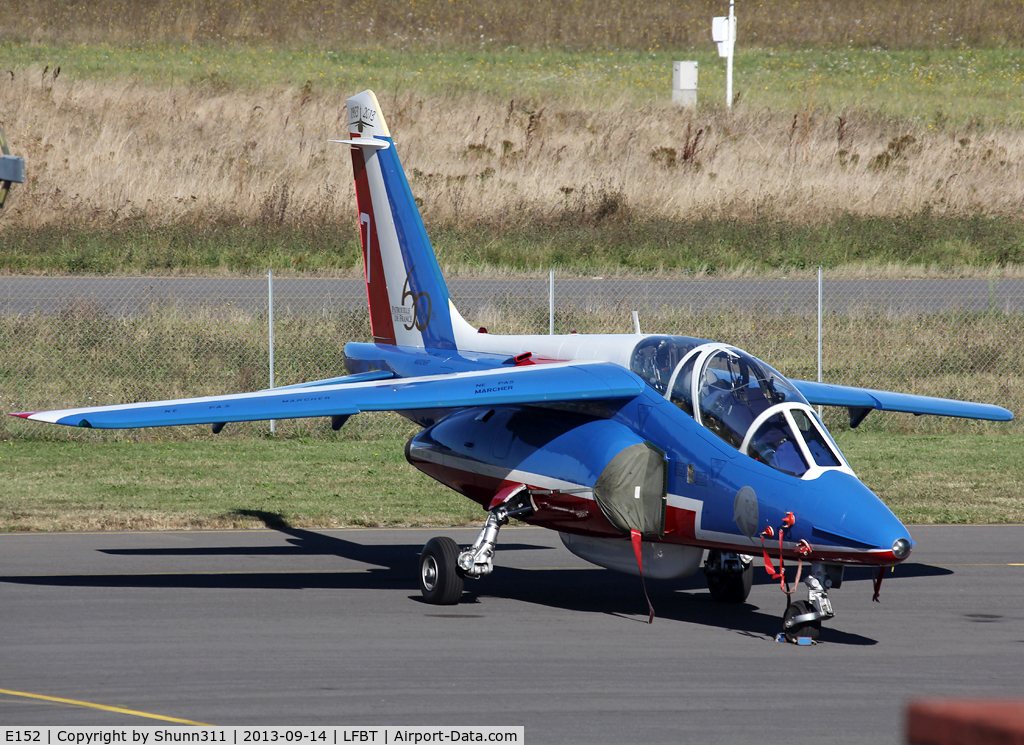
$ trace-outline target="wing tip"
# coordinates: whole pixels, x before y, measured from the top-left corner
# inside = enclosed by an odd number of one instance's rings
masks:
[[[9,413],[10,416],[18,417],[20,418],[29,419],[39,412],[18,412],[16,413]]]

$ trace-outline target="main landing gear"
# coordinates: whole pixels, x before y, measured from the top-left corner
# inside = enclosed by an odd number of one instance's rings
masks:
[[[798,644],[809,644],[816,641],[820,633],[822,621],[834,617],[834,613],[828,597],[828,589],[841,587],[844,566],[812,562],[811,572],[802,579],[808,588],[808,599],[789,603],[783,616],[783,638],[787,641]]]
[[[706,576],[709,590],[714,601],[725,603],[744,603],[750,593],[753,577],[753,556],[710,549],[704,563],[704,572]]]
[[[427,542],[421,554],[420,565],[420,589],[426,603],[440,605],[450,605],[458,603],[463,591],[465,576],[477,579],[493,572],[493,558],[499,530],[514,516],[525,517],[533,511],[528,490],[524,486],[499,505],[489,511],[488,517],[474,544],[461,552],[455,541],[446,537],[436,537]]]

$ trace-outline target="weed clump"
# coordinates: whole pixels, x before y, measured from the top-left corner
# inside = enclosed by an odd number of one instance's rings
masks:
[[[885,170],[895,161],[906,156],[912,146],[917,143],[917,139],[913,135],[905,134],[890,140],[885,150],[874,157],[870,164],[871,170],[876,171]]]

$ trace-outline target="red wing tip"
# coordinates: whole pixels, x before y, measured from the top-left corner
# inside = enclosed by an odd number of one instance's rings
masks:
[[[21,412],[19,413],[10,413],[9,415],[22,418],[28,418],[39,412]]]

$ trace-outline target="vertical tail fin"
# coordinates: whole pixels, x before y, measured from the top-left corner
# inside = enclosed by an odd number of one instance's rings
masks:
[[[456,349],[455,327],[468,326],[451,304],[448,291],[374,92],[367,90],[347,100],[350,139],[338,141],[351,146],[363,254],[372,332],[375,342],[405,346]]]

